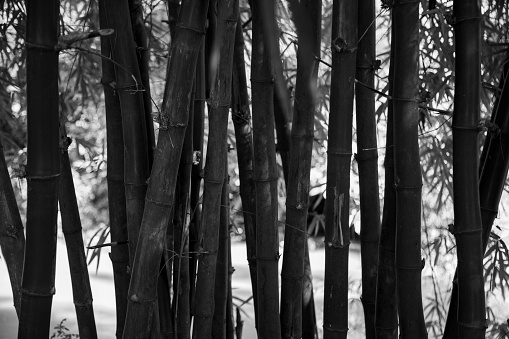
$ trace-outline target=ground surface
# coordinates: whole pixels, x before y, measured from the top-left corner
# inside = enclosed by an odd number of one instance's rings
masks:
[[[111,270],[111,264],[108,257],[108,249],[103,249],[99,269],[95,271],[96,266],[93,262],[89,267],[90,278],[94,300],[94,309],[99,338],[104,339],[115,338],[115,320],[113,276]],[[59,239],[57,251],[56,292],[53,301],[51,328],[51,335],[54,331],[53,328],[66,318],[65,324],[70,333],[78,333],[73,303],[69,269],[67,261],[65,243]],[[5,263],[0,262],[0,339],[9,339],[16,338],[18,322],[12,303],[12,296]],[[251,296],[251,288],[244,242],[233,242],[232,247],[232,260],[235,271],[233,278],[233,296],[244,300]],[[325,260],[323,247],[310,250],[311,263],[314,279],[315,300],[319,329],[322,323],[324,264]],[[356,328],[355,324],[362,324],[362,310],[359,303],[355,302],[359,296],[354,294],[350,296],[355,301],[351,303],[349,338],[358,338],[363,331],[363,327]],[[252,304],[242,305],[244,325],[243,338],[248,339],[256,338],[255,334]],[[350,280],[354,281],[360,279],[360,259],[358,246],[352,245],[350,260]],[[234,299],[235,304],[242,303]]]

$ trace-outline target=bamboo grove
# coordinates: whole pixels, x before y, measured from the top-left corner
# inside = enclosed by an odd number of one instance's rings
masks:
[[[58,224],[65,238],[79,338],[99,338],[84,236],[87,215],[79,201],[74,162],[80,149],[89,147],[75,131],[89,100],[98,100],[105,127],[101,147],[105,156],[104,197],[110,241],[87,245],[95,257],[101,248],[108,247],[115,294],[116,338],[242,338],[246,316],[245,303],[253,306],[254,333],[259,338],[346,339],[352,331],[352,319],[362,323],[361,336],[368,338],[483,338],[509,334],[508,326],[494,320],[492,298],[504,299],[509,283],[509,251],[504,241],[504,216],[500,218],[509,163],[508,4],[502,1],[455,0],[451,1],[375,0],[171,0],[163,1],[119,0],[29,0],[0,2],[2,36],[0,79],[0,143],[4,156],[0,161],[0,244],[9,275],[20,338],[49,338],[55,281]],[[250,296],[246,301],[235,295],[234,241],[240,237],[245,243]],[[63,77],[82,76],[73,87],[81,89],[80,104],[75,104]],[[26,179],[26,211],[18,206],[20,191],[11,179],[16,166],[16,180]],[[351,275],[358,267],[360,312],[354,312]],[[323,267],[317,267],[312,259],[316,245],[324,251]],[[74,54],[89,60],[88,66],[65,65]],[[26,118],[12,113],[13,99],[23,103]],[[440,276],[438,263],[446,257],[452,274]],[[13,74],[23,68],[24,85],[15,85]],[[448,215],[431,227],[431,211]],[[69,28],[65,23],[75,17],[87,23]],[[26,154],[26,164],[11,154]],[[16,132],[16,119],[27,125]]]

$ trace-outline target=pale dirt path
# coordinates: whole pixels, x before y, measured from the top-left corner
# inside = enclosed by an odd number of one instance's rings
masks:
[[[94,309],[99,338],[104,339],[115,338],[115,320],[113,276],[111,270],[111,263],[108,256],[108,251],[106,247],[102,251],[99,268],[96,275],[96,265],[94,261],[89,268],[90,276],[94,301]],[[65,243],[59,239],[57,250],[56,295],[54,296],[51,326],[52,330],[62,319],[67,318],[65,324],[71,333],[78,333],[72,297],[69,269],[67,261]],[[12,296],[5,263],[0,259],[0,339],[9,339],[16,338],[18,322],[12,303]],[[233,278],[233,296],[244,300],[251,296],[251,286],[244,242],[233,242],[232,247],[232,261],[235,271]],[[321,317],[323,302],[324,254],[323,248],[310,251],[314,282],[315,298],[318,321],[318,326],[321,327]],[[252,303],[242,305],[244,325],[243,338],[248,339],[256,338]],[[350,280],[360,279],[360,258],[358,252],[355,248],[351,251],[350,262]],[[235,304],[240,305],[240,300],[233,300]]]

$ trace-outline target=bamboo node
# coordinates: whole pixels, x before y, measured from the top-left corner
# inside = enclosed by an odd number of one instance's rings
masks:
[[[493,137],[496,137],[501,134],[501,130],[499,126],[495,123],[487,119],[485,119],[480,121],[478,126],[481,131],[485,131]]]
[[[347,157],[351,157],[352,155],[352,153],[350,152],[343,152],[331,150],[327,150],[327,154],[334,155],[332,156]]]
[[[257,179],[253,179],[253,182],[259,182],[261,183],[266,182],[270,182],[279,180],[279,178],[277,177],[270,177],[263,179],[264,178]]]
[[[390,7],[400,6],[404,5],[415,4],[420,4],[420,0],[393,0],[390,5]]]
[[[421,102],[421,98],[420,97],[414,98],[398,98],[393,96],[393,97],[390,98],[394,101],[405,102],[412,102],[419,103]]]
[[[19,229],[13,224],[8,223],[6,227],[6,236],[16,239],[18,239],[18,233]]]
[[[30,291],[26,289],[22,289],[22,294],[25,295],[39,297],[53,297],[54,294],[55,296],[56,291],[55,286],[52,286],[50,290],[49,291],[45,293],[34,291]]]
[[[358,47],[354,46],[354,47],[349,46],[349,45],[346,40],[340,37],[338,37],[332,42],[332,46],[337,52],[342,53],[351,53],[356,51]]]
[[[199,34],[204,35],[206,34],[206,28],[204,29],[197,28],[186,25],[182,24],[184,23],[179,23],[175,26],[178,28],[179,28],[192,31],[193,32],[195,32]]]
[[[481,16],[476,16],[460,18],[454,16],[452,12],[449,12],[444,15],[446,21],[450,26],[454,26],[460,23],[462,23],[466,21],[480,21],[484,18]]]
[[[275,83],[275,79],[273,77],[269,79],[258,79],[254,78],[254,79],[252,78],[249,80],[253,83],[273,83],[271,84]]]
[[[370,149],[368,150],[361,150],[357,151],[360,153],[354,153],[354,160],[359,163],[360,162],[366,162],[372,160],[377,160],[378,158],[378,151],[377,153],[376,149]]]
[[[367,69],[371,71],[375,71],[381,69],[381,60],[377,59],[370,62],[369,62],[362,64],[357,64],[356,68],[359,69]]]
[[[293,280],[301,280],[305,278],[305,277],[304,273],[303,275],[294,275],[281,273],[281,277],[283,278],[287,278]]]
[[[335,327],[331,325],[327,324],[324,324],[323,327],[324,331],[331,332],[340,333],[344,333],[348,332],[349,328],[347,327]]]
[[[35,49],[47,50],[57,52],[56,46],[52,45],[44,45],[33,43],[27,41],[26,40],[25,45],[26,48]]]
[[[268,257],[256,256],[256,260],[266,261],[270,262],[271,261],[278,261],[281,255],[278,253],[277,252],[275,256],[271,258],[272,257]]]

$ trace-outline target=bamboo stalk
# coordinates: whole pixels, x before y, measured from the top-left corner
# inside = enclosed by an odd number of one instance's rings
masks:
[[[231,84],[235,30],[239,14],[238,1],[219,1],[217,12],[217,35],[219,47],[219,51],[215,82],[211,92],[209,120],[209,136],[207,146],[207,155],[204,178],[203,211],[199,242],[200,246],[200,251],[196,287],[195,300],[193,306],[194,321],[193,326],[193,338],[204,338],[211,335],[214,306],[214,293],[220,222],[221,198],[225,173],[227,169],[227,133],[228,115],[231,99]],[[221,301],[225,302],[225,295]]]
[[[355,157],[358,165],[361,215],[360,224],[362,283],[362,295],[361,300],[363,305],[366,333],[366,338],[375,339],[375,307],[378,258],[378,245],[380,237],[380,209],[378,185],[378,159],[375,112],[375,93],[363,86],[356,86],[357,153]],[[361,37],[358,44],[356,79],[361,82],[373,88],[374,82],[376,57],[375,52],[375,7],[374,0],[360,0],[358,6],[358,33]]]
[[[27,170],[28,192],[25,254],[22,283],[22,295],[19,321],[18,338],[35,338],[49,335],[52,299],[55,292],[55,261],[56,257],[58,185],[60,173],[59,150],[59,129],[58,64],[58,53],[54,48],[57,43],[59,15],[59,2],[55,0],[46,2],[28,0],[26,4],[27,16],[26,39],[27,55],[27,128],[28,140],[27,144],[28,156]]]
[[[325,234],[325,260],[324,339],[333,338],[346,338],[348,329],[348,260],[350,239],[349,228],[349,207],[350,197],[349,193],[350,167],[352,151],[352,138],[353,104],[357,42],[357,1],[342,1],[334,0],[333,5],[333,18],[331,42],[332,54],[331,100],[330,107],[328,143],[327,188]]]
[[[229,229],[229,191],[228,168],[226,162],[225,167],[225,177],[222,190],[219,232],[219,238],[216,268],[216,272],[214,292],[214,303],[215,303],[212,328],[212,339],[222,339],[227,337],[227,324],[228,320],[227,316],[229,279],[228,251]]]
[[[142,83],[135,48],[127,0],[100,0],[99,3],[106,16],[105,28],[113,28],[115,32],[109,37],[112,48],[112,59],[124,67],[115,66],[116,81],[115,86],[119,99],[121,108],[124,143],[124,181],[126,197],[127,225],[129,240],[129,254],[131,269],[133,263],[145,200],[145,194],[147,187],[147,180],[149,176],[149,164],[147,140],[147,132],[142,91]]]
[[[152,104],[149,74],[149,66],[150,52],[148,44],[148,40],[143,13],[143,6],[141,0],[128,0],[129,8],[131,16],[131,20],[133,36],[136,46],[136,52],[141,82],[143,89],[143,102],[147,134],[147,151],[150,170],[153,160],[155,145],[155,137],[152,112]]]
[[[255,314],[255,325],[257,328],[257,277],[256,254],[256,234],[255,201],[255,188],[253,178],[253,139],[251,125],[251,117],[247,87],[244,53],[244,41],[242,29],[242,21],[239,19],[236,30],[234,56],[234,61],[232,86],[232,120],[234,125],[239,172],[240,190],[244,222],[244,227],[246,239],[247,259],[249,266]]]
[[[191,181],[191,174],[193,163],[193,114],[189,114],[189,118],[188,127],[186,131],[180,162],[176,191],[176,206],[173,219],[174,237],[175,260],[173,275],[173,285],[174,321],[178,338],[183,339],[190,338],[190,327],[191,323],[190,314],[190,300],[189,296],[190,288],[189,263],[189,200]],[[190,112],[194,111],[194,104],[191,100]]]
[[[235,330],[233,310],[232,282],[232,277],[235,270],[232,266],[231,235],[231,225],[228,225],[228,288],[227,300],[226,317],[226,339],[235,339]],[[228,209],[229,211],[229,204]]]
[[[190,283],[190,299],[191,303],[194,298],[196,276],[198,243],[198,236],[200,228],[202,207],[201,202],[201,186],[203,174],[203,158],[204,128],[205,92],[205,72],[204,43],[202,42],[196,67],[195,80],[193,122],[193,166],[191,174],[191,181],[190,204],[191,219],[189,227],[189,247],[191,252],[189,261]]]
[[[394,113],[393,125],[396,203],[396,277],[400,330],[400,337],[405,338],[423,338],[427,337],[423,313],[421,287],[421,199],[422,185],[418,139],[419,108],[417,103],[419,92],[418,76],[419,66],[418,60],[419,50],[419,4],[410,0],[397,1],[393,4],[394,54],[394,79],[393,96],[392,100]]]
[[[483,236],[479,192],[479,178],[478,174],[479,160],[477,155],[478,147],[478,124],[480,116],[480,99],[479,95],[480,77],[481,10],[478,1],[455,1],[453,8],[456,56],[456,83],[453,118],[453,161],[454,211],[455,219],[453,232],[456,238],[458,262],[457,270],[458,286],[458,338],[485,338],[485,311],[483,265]]]
[[[253,179],[255,183],[256,201],[256,239],[258,318],[258,338],[281,338],[281,333],[279,317],[278,276],[278,263],[279,255],[278,251],[277,198],[277,167],[275,154],[273,101],[274,89],[274,79],[271,69],[271,49],[275,48],[269,42],[269,37],[263,27],[267,22],[262,19],[274,20],[274,1],[252,1],[253,30],[252,39],[251,81],[253,109],[253,142],[255,146],[253,155]]]
[[[184,0],[182,4],[174,42],[170,48],[169,66],[172,76],[168,79],[167,94],[168,100],[162,109],[157,147],[147,193],[143,220],[138,243],[139,248],[136,254],[130,286],[124,338],[147,337],[157,298],[156,284],[159,271],[161,257],[164,247],[164,238],[175,200],[175,189],[178,169],[185,133],[188,122],[188,111],[193,80],[189,75],[194,72],[204,30],[208,1]]]
[[[398,317],[395,268],[396,232],[396,192],[394,186],[394,152],[393,125],[394,116],[393,111],[392,98],[388,103],[386,127],[386,141],[384,165],[385,169],[384,190],[384,203],[379,244],[376,298],[375,309],[375,324],[376,338],[383,339],[398,339]],[[389,72],[389,96],[392,97],[394,80],[394,49],[391,45],[390,65]],[[391,41],[394,42],[394,30],[391,30]]]
[[[305,275],[305,267],[307,236],[307,217],[309,194],[311,162],[313,145],[315,103],[318,66],[315,56],[320,54],[321,16],[321,0],[311,0],[292,4],[292,10],[299,37],[299,47],[297,53],[297,75],[295,96],[294,119],[291,135],[290,165],[288,179],[286,213],[285,241],[282,270],[281,305],[281,329],[283,338],[301,338],[303,331],[303,286]]]
[[[82,234],[82,228],[72,175],[71,166],[67,149],[70,143],[65,130],[65,119],[62,117],[60,126],[61,134],[61,140],[60,145],[61,149],[60,158],[61,174],[59,186],[58,197],[59,204],[62,223],[62,230],[65,238],[71,278],[73,295],[73,300],[75,307],[80,338],[97,338],[97,333],[94,314],[92,292],[89,277],[85,251]]]
[[[10,280],[13,296],[13,301],[14,307],[18,316],[20,311],[21,301],[21,290],[24,254],[25,248],[25,238],[23,230],[23,225],[13,189],[9,172],[4,155],[4,148],[0,141],[0,236],[0,246],[7,268]]]
[[[509,63],[505,63],[504,70],[499,83],[499,87],[502,90],[494,105],[491,122],[497,125],[501,130],[496,133],[487,135],[485,141],[483,152],[486,156],[480,158],[479,170],[480,174],[479,189],[479,194],[481,213],[481,219],[483,231],[483,253],[485,253],[494,221],[497,215],[501,197],[507,176],[509,165],[509,140],[506,134],[509,132],[509,85],[506,80],[507,74],[509,70]],[[444,338],[458,338],[458,295],[457,270],[454,277],[449,308],[446,325],[444,331]]]
[[[124,183],[124,164],[122,124],[122,118],[119,98],[114,87],[116,81],[114,65],[107,58],[102,58],[102,79],[105,101],[107,145],[107,157],[108,163],[107,172],[109,217],[110,235],[112,242],[128,241],[126,203]],[[130,278],[129,255],[129,246],[123,245],[119,246],[112,246],[110,256],[112,263],[115,289],[116,309],[116,337],[121,339],[123,330],[127,308],[127,296]],[[107,36],[101,36],[101,53],[106,57],[110,58],[112,54],[110,40]],[[101,27],[107,26],[107,19],[103,1],[99,3],[99,18]]]

